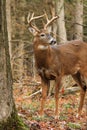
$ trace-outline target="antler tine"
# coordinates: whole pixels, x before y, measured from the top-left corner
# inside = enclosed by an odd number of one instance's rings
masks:
[[[30,13],[28,13],[27,20],[28,24],[29,23]]]
[[[31,18],[30,18],[30,13],[28,14],[27,21],[30,27],[30,26],[33,28],[37,31],[39,32],[40,30],[35,26],[32,23],[32,21],[36,19],[42,18],[44,15],[36,16],[36,17],[34,17],[34,13],[32,13]],[[30,19],[30,20],[29,20]]]
[[[46,11],[45,14],[47,22],[49,22],[49,21]]]
[[[54,16],[51,20],[49,20],[47,14],[45,13],[46,18],[47,22],[47,23],[44,27],[45,30],[49,24],[50,25],[54,20],[55,20],[59,17],[58,16]]]

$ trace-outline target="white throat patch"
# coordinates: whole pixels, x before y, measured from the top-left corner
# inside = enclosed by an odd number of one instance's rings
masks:
[[[49,49],[48,48],[48,46],[40,45],[39,44],[38,49],[43,50]]]

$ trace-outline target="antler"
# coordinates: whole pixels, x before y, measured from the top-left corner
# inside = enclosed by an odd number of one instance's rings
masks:
[[[30,14],[29,12],[27,19],[27,21],[30,27],[34,28],[37,32],[41,32],[40,31],[36,26],[32,24],[32,21],[36,19],[42,18],[44,15],[39,15],[41,16],[34,17],[34,13],[33,12],[30,19]]]
[[[60,17],[56,16],[53,16],[51,20],[49,20],[47,14],[45,13],[46,18],[47,22],[47,23],[44,27],[45,30],[49,24],[50,25],[54,20],[55,20]]]

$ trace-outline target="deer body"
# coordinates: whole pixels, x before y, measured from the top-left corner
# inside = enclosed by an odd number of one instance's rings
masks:
[[[86,73],[85,71],[87,71],[87,43],[77,40],[73,40],[73,41],[68,42],[70,43],[66,43],[63,45],[53,45],[55,46],[46,45],[48,46],[43,48],[45,48],[44,50],[40,48],[38,50],[38,47],[34,49],[35,55],[36,64],[38,72],[39,71],[44,69],[44,71],[45,69],[44,74],[46,78],[48,77],[52,77],[50,75],[53,75],[54,79],[55,78],[60,75],[73,75],[78,72],[79,72],[83,75],[84,75],[84,71]],[[46,76],[46,72],[49,72],[49,75],[50,76]],[[40,42],[39,45],[37,46],[40,46]],[[51,73],[52,71],[52,74],[50,74]],[[47,78],[50,79],[52,78]]]
[[[81,96],[85,95],[86,86],[82,85],[82,79],[85,83],[84,78],[87,78],[87,43],[78,40],[74,40],[72,41],[71,41],[62,45],[56,45],[50,46],[49,44],[44,46],[44,44],[43,43],[43,48],[39,48],[39,47],[42,43],[39,42],[39,44],[36,49],[34,46],[35,57],[36,65],[38,73],[41,77],[45,85],[47,85],[47,89],[49,89],[49,80],[55,80],[56,82],[56,86],[57,90],[55,91],[55,96],[57,101],[58,97],[57,96],[60,88],[60,84],[63,76],[68,75],[72,75],[73,78],[79,81],[76,81],[80,86],[82,90],[82,92]],[[82,107],[83,101],[80,102],[79,113],[80,113]],[[57,107],[55,116],[56,115],[58,114]],[[35,47],[37,42],[35,40]],[[84,100],[84,97],[80,99],[83,100]],[[42,107],[41,114],[43,110],[43,108]],[[44,86],[43,90],[45,88]],[[45,100],[44,97],[43,100]],[[42,105],[43,107],[43,102]],[[58,104],[57,102],[56,104]],[[57,94],[56,92],[57,91]]]
[[[41,104],[40,115],[43,115],[44,111],[44,104],[46,99],[47,93],[49,89],[49,81],[51,80],[55,80],[56,83],[55,88],[55,100],[56,106],[55,113],[55,117],[58,117],[58,96],[60,88],[61,81],[63,76],[68,75],[72,75],[72,76],[77,83],[81,88],[80,101],[78,112],[80,116],[83,105],[85,95],[86,91],[87,79],[87,43],[77,40],[73,40],[64,44],[60,45],[49,45],[55,43],[55,39],[49,34],[46,28],[41,30],[36,29],[36,26],[35,28],[33,24],[32,26],[32,30],[30,30],[33,35],[34,35],[34,39],[33,43],[34,51],[36,66],[39,76],[40,74],[42,85],[42,97]],[[55,19],[57,18],[55,18],[51,20],[51,22]],[[29,23],[31,24],[32,18]],[[40,19],[40,16],[39,17]]]

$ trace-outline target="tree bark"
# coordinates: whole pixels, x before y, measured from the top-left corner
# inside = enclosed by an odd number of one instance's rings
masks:
[[[10,60],[9,52],[8,39],[7,25],[6,16],[6,0],[1,0],[3,1],[0,1],[1,18],[1,22],[0,20],[2,26],[1,29],[0,36],[1,34],[0,41],[0,130],[25,130],[20,126],[20,122],[18,117],[17,114],[15,107],[14,99],[13,98],[12,79],[11,69]]]
[[[46,5],[47,3],[50,11],[51,17],[57,16],[56,15],[56,11],[55,7],[56,3],[55,0],[46,0]],[[57,28],[56,24],[57,24],[56,20],[50,27],[50,31],[53,32],[53,35],[56,39]]]
[[[12,49],[11,36],[11,30],[12,32],[11,27],[11,5],[10,7],[11,3],[11,0],[6,0],[6,14],[7,18],[6,16],[7,20],[7,24],[8,36],[9,49],[10,59],[12,58]]]
[[[75,29],[74,35],[75,39],[79,39],[82,40],[83,38],[83,0],[75,0],[75,27],[74,25]]]
[[[59,38],[59,42],[62,42],[67,41],[67,37],[65,25],[64,16],[64,0],[56,0],[56,5],[57,15],[59,16],[58,23],[58,32]]]

